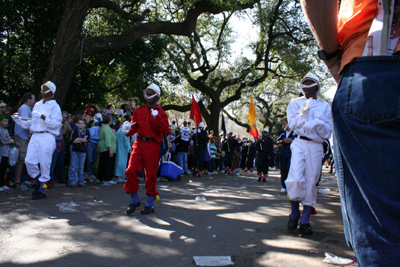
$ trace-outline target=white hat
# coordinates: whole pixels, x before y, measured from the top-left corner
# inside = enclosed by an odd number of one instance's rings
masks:
[[[0,105],[0,107],[4,107],[8,105],[7,104],[3,102],[1,102]]]
[[[41,89],[43,93],[43,86],[45,86],[51,90],[53,94],[54,95],[56,91],[56,86],[53,82],[49,81],[47,81],[47,82],[41,85]]]
[[[232,134],[233,134],[233,131],[230,131],[227,133]]]
[[[199,124],[199,128],[204,128],[204,126],[205,126],[203,122],[200,122]]]
[[[321,90],[320,84],[319,82],[319,78],[314,74],[310,72],[307,74],[306,74],[300,82],[300,89],[304,96],[305,94],[303,88],[304,87],[303,82],[306,80],[311,80],[318,84],[318,89],[316,93],[316,96],[318,96]]]
[[[267,127],[266,126],[263,130],[263,132],[265,132],[269,133],[269,128]]]

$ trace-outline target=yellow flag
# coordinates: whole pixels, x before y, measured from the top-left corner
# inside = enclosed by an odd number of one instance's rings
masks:
[[[250,125],[251,131],[250,129],[250,133],[253,137],[258,138],[258,132],[254,124],[256,120],[257,114],[256,116],[256,111],[255,106],[253,102],[253,97],[251,96],[250,106],[249,108],[248,117]]]

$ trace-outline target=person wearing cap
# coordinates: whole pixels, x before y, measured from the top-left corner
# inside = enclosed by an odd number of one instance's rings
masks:
[[[204,169],[204,161],[206,153],[207,146],[209,139],[207,132],[204,129],[205,126],[203,122],[199,122],[199,128],[196,133],[192,135],[193,145],[193,156],[192,158],[193,162],[193,166],[195,166],[193,176],[198,175],[196,176],[201,177],[203,169]]]
[[[32,136],[29,142],[26,155],[25,162],[28,174],[35,179],[35,184],[32,199],[41,199],[46,197],[46,191],[44,187],[45,183],[50,180],[50,169],[52,161],[52,156],[56,146],[55,137],[59,135],[62,121],[61,109],[57,102],[53,98],[54,94],[56,91],[56,86],[53,82],[49,81],[41,86],[41,92],[43,99],[37,102],[33,108],[31,120],[22,120],[20,116],[16,115],[12,116],[16,124],[20,125],[24,129],[30,129]]]
[[[253,172],[254,166],[254,161],[256,154],[256,144],[254,140],[252,141],[249,140],[247,144],[248,148],[247,149],[247,154],[245,166],[245,172],[249,170],[251,171],[249,172]]]
[[[323,157],[323,142],[331,137],[332,129],[332,123],[331,108],[329,104],[321,99],[317,98],[321,90],[318,77],[312,73],[308,73],[300,82],[300,89],[304,95],[291,101],[287,108],[288,127],[293,130],[296,137],[290,146],[292,152],[289,172],[285,183],[291,204],[291,212],[288,224],[288,229],[292,230],[297,229],[300,216],[299,203],[303,203],[303,211],[300,223],[300,231],[304,234],[312,234],[312,230],[309,218],[313,208],[316,204],[317,190],[316,185],[319,179],[321,170],[321,161]]]
[[[267,182],[266,178],[267,179],[269,167],[269,163],[272,157],[273,151],[273,141],[269,136],[269,128],[265,127],[262,132],[262,135],[256,144],[256,148],[258,152],[257,161],[258,182]]]
[[[7,108],[7,104],[3,102],[1,102],[0,105],[0,115],[3,114],[5,114]]]
[[[237,139],[233,136],[233,132],[229,130],[228,137],[223,144],[223,151],[225,151],[225,173],[226,175],[230,175],[232,171],[233,162],[234,154],[236,150],[236,147],[241,146],[242,143],[237,141]]]
[[[142,205],[138,196],[139,182],[138,172],[140,173],[144,166],[146,179],[145,184],[147,199],[144,209],[141,212],[141,214],[149,214],[154,212],[154,200],[160,194],[156,189],[157,172],[159,163],[160,144],[163,140],[163,135],[168,135],[169,131],[169,127],[168,116],[159,104],[160,100],[161,91],[158,85],[153,83],[144,90],[144,96],[147,103],[135,109],[132,115],[131,123],[127,122],[124,123],[122,129],[126,136],[131,136],[138,132],[138,136],[132,147],[132,151],[126,171],[127,179],[124,188],[131,197],[130,203],[125,212],[129,215],[134,213],[137,207]]]

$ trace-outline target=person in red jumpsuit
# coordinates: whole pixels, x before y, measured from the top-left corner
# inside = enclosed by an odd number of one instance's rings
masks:
[[[132,115],[131,123],[125,122],[122,129],[126,136],[130,136],[138,132],[138,136],[136,141],[132,147],[132,151],[126,171],[127,181],[124,186],[127,193],[131,195],[131,200],[126,212],[129,215],[133,214],[137,207],[141,205],[138,195],[139,183],[138,173],[140,173],[144,166],[146,180],[145,184],[147,199],[144,209],[141,212],[141,214],[149,214],[154,212],[154,204],[155,197],[159,194],[156,188],[157,171],[159,162],[160,144],[163,139],[163,134],[166,135],[169,133],[169,126],[168,117],[164,110],[159,105],[161,91],[159,87],[153,83],[144,90],[144,96],[148,103],[135,109]]]

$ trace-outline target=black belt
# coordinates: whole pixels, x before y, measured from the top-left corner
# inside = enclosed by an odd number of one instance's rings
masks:
[[[300,137],[298,138],[309,141],[313,141],[313,140],[307,137],[303,136],[296,135],[296,137]]]
[[[34,131],[36,132],[32,132],[35,133],[51,133],[48,131]]]
[[[156,142],[154,138],[151,138],[139,137],[140,140],[145,142],[149,141],[153,141]]]

